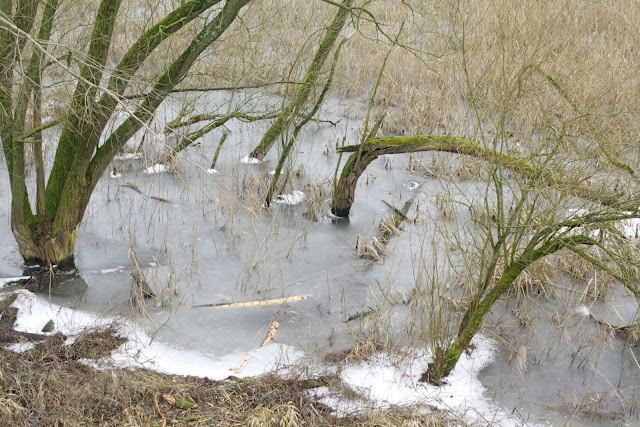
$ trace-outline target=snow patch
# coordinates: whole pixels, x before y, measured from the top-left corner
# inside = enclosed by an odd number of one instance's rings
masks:
[[[17,353],[21,353],[32,350],[36,345],[36,343],[30,342],[17,342],[19,343],[15,343],[8,345],[7,344],[4,348],[10,351],[16,352]]]
[[[241,163],[246,164],[257,164],[262,163],[262,161],[249,155],[247,155],[240,160]]]
[[[577,313],[583,316],[588,317],[592,315],[592,314],[589,309],[589,308],[584,305],[581,305],[576,308],[576,313]]]
[[[110,177],[114,179],[120,178],[122,175],[121,173],[117,173],[115,170],[110,173]]]
[[[419,188],[420,184],[414,181],[407,181],[409,182],[404,182],[402,183],[403,187],[404,187],[410,190],[414,190],[418,188]]]
[[[207,173],[211,175],[214,175],[219,173],[216,169],[212,168],[211,168],[207,170]]]
[[[110,357],[95,360],[85,360],[86,364],[99,369],[107,369],[115,366],[124,367],[138,367],[150,369],[169,374],[192,375],[218,380],[224,379],[231,375],[242,377],[255,376],[270,372],[280,367],[297,362],[305,354],[286,345],[275,343],[246,352],[237,352],[218,357],[203,353],[179,348],[154,340],[135,323],[111,317],[100,317],[96,315],[48,303],[43,299],[25,290],[18,290],[18,299],[11,305],[18,309],[18,316],[14,328],[19,331],[35,333],[41,333],[42,326],[52,319],[56,327],[55,332],[60,332],[66,335],[76,335],[88,328],[112,325],[116,321],[120,335],[128,340],[114,351]],[[239,372],[232,371],[241,365],[244,360],[248,360]],[[69,337],[66,341],[73,342],[73,337]]]
[[[305,194],[301,191],[295,190],[290,194],[278,195],[275,201],[275,203],[291,205],[296,205],[301,203],[305,198]]]
[[[135,160],[140,159],[143,157],[141,153],[122,153],[115,156],[114,159],[119,160]]]
[[[340,375],[345,385],[360,393],[367,400],[355,400],[347,401],[331,395],[323,395],[322,389],[314,392],[321,402],[331,406],[338,415],[353,414],[368,410],[385,409],[395,405],[426,405],[431,405],[465,415],[473,422],[489,423],[493,425],[519,425],[520,421],[511,416],[486,396],[486,390],[478,378],[480,370],[493,360],[495,355],[495,343],[487,338],[477,336],[473,341],[475,348],[470,356],[463,354],[455,368],[446,379],[447,384],[440,387],[418,381],[421,375],[427,368],[432,358],[426,351],[416,351],[412,357],[402,358],[391,354],[383,353],[374,356],[369,360],[345,367]]]
[[[162,173],[167,172],[168,168],[165,165],[158,163],[152,166],[151,166],[144,170],[145,175],[146,174],[151,174]]]

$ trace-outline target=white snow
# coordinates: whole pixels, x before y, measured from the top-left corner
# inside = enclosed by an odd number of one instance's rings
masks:
[[[272,176],[274,176],[276,172],[275,168],[274,170],[270,171],[268,174]]]
[[[624,235],[628,238],[634,240],[638,240],[640,237],[640,219],[636,218],[631,218],[621,222],[621,230]]]
[[[403,182],[402,184],[404,187],[410,190],[414,190],[418,188],[420,185],[420,184],[414,181]]]
[[[241,163],[246,164],[257,164],[262,163],[262,161],[249,155],[247,155],[240,160]]]
[[[119,160],[135,160],[140,159],[143,157],[141,153],[122,153],[115,156],[114,159]]]
[[[214,175],[219,173],[215,168],[211,168],[207,170],[207,173],[211,175]]]
[[[20,276],[20,277],[0,278],[0,289],[4,287],[9,284],[22,280],[25,280],[30,279],[30,276]]]
[[[145,175],[146,174],[150,174],[163,173],[167,171],[168,169],[165,165],[158,163],[152,166],[151,166],[144,170]]]
[[[410,357],[401,358],[397,356],[383,353],[374,356],[369,360],[348,366],[340,373],[344,384],[356,391],[368,400],[349,401],[327,394],[328,390],[316,389],[313,393],[322,402],[332,407],[337,413],[342,415],[377,409],[385,409],[395,405],[425,405],[431,405],[465,415],[470,418],[472,422],[479,421],[493,425],[520,425],[521,421],[512,417],[485,395],[486,390],[478,378],[479,371],[493,360],[495,351],[494,342],[483,337],[476,337],[473,342],[476,347],[470,356],[463,354],[455,368],[446,379],[447,384],[440,387],[418,381],[432,359],[426,351],[416,352]]]
[[[581,305],[576,308],[576,312],[581,315],[587,317],[592,315],[592,314],[589,309],[589,308],[584,305]]]
[[[621,220],[617,223],[617,227],[623,235],[632,240],[640,240],[640,218],[630,218],[628,219]],[[587,215],[589,211],[585,209],[569,209],[568,211],[571,217],[575,217]],[[599,235],[596,231],[591,231],[588,236],[598,239]],[[584,231],[580,228],[577,228],[576,233]],[[562,228],[560,232],[565,232],[567,228]],[[632,214],[632,212],[623,212],[623,214]]]
[[[278,195],[275,201],[275,203],[291,205],[296,205],[300,203],[305,200],[305,194],[301,191],[295,190],[290,194]]]
[[[194,351],[182,349],[157,341],[153,341],[151,337],[134,323],[111,317],[100,317],[94,314],[50,304],[45,300],[25,290],[18,290],[18,299],[11,305],[18,308],[18,316],[14,328],[19,331],[35,333],[41,333],[41,329],[49,320],[53,320],[56,332],[60,332],[66,335],[76,335],[87,328],[105,326],[116,323],[120,330],[120,334],[128,340],[112,353],[111,357],[93,361],[85,361],[91,366],[104,369],[114,366],[129,367],[142,367],[169,374],[192,375],[220,380],[232,375],[239,377],[257,376],[283,366],[293,364],[302,357],[303,353],[283,344],[274,343],[253,350],[248,353],[237,352],[218,357]],[[232,370],[240,365],[247,358],[246,363],[238,373]],[[24,351],[22,346],[10,346],[13,351]],[[73,342],[73,336],[66,341]]]
[[[30,350],[36,347],[36,343],[30,342],[18,342],[8,345],[7,344],[4,348],[11,351],[18,353],[22,353]]]
[[[14,325],[14,329],[18,331],[33,333],[42,333],[41,330],[49,320],[53,320],[55,327],[55,332],[60,332],[66,335],[75,335],[89,327],[100,326],[106,326],[112,323],[114,319],[100,318],[95,315],[63,307],[53,304],[49,304],[43,299],[26,290],[19,290],[15,292],[19,295],[16,300],[11,306],[18,308],[18,314],[17,319]]]
[[[120,173],[115,172],[115,170],[110,173],[110,177],[114,179],[120,178],[123,175]]]

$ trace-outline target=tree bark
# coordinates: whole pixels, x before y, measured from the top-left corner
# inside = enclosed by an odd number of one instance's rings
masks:
[[[337,38],[345,23],[346,19],[349,14],[349,8],[354,0],[343,0],[341,6],[336,14],[332,23],[327,29],[325,36],[308,69],[303,84],[298,89],[275,122],[268,129],[260,142],[251,153],[251,157],[262,160],[280,135],[289,127],[304,105],[307,101],[312,91],[316,84],[325,61],[329,54]]]
[[[620,201],[620,194],[603,194],[599,192],[592,191],[588,186],[581,183],[573,184],[562,177],[554,174],[549,171],[539,169],[529,164],[524,160],[491,149],[472,141],[461,138],[446,136],[423,135],[419,136],[409,136],[383,137],[367,139],[363,144],[341,147],[338,152],[353,152],[343,168],[332,198],[331,212],[335,215],[341,217],[348,217],[355,197],[355,192],[358,179],[370,163],[381,155],[430,151],[438,151],[471,156],[493,163],[502,165],[521,175],[530,179],[536,179],[543,184],[556,187],[573,195],[605,206],[618,206]]]

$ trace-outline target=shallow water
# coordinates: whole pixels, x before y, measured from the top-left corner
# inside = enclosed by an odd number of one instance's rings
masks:
[[[353,346],[353,332],[361,333],[358,322],[345,322],[346,317],[371,308],[386,298],[410,294],[416,283],[420,269],[433,262],[433,255],[452,244],[434,197],[444,189],[453,200],[481,198],[482,186],[473,180],[444,183],[408,169],[408,154],[375,161],[360,180],[350,219],[327,218],[330,185],[339,157],[335,152],[335,142],[346,136],[346,144],[357,143],[360,118],[335,101],[320,116],[340,122],[336,125],[312,124],[300,135],[285,192],[300,191],[317,200],[293,206],[275,204],[264,210],[260,195],[278,158],[275,146],[263,164],[243,165],[239,160],[250,152],[266,128],[266,124],[230,122],[231,133],[218,159],[216,176],[207,173],[221,131],[213,132],[179,155],[175,173],[146,174],[142,171],[153,164],[150,158],[112,163],[121,176],[111,179],[108,171],[94,192],[78,234],[76,257],[77,272],[65,279],[64,291],[51,294],[51,302],[94,312],[138,317],[155,340],[214,356],[249,351],[260,345],[272,320],[281,323],[275,340],[318,357]],[[507,301],[493,311],[488,330],[498,336],[498,359],[483,371],[480,378],[498,403],[529,421],[566,423],[584,402],[611,400],[611,412],[637,421],[635,375],[638,368],[635,349],[625,349],[621,338],[615,337],[612,348],[601,349],[601,330],[590,319],[566,310],[566,305],[552,299],[539,298],[531,305],[529,315],[540,320],[531,328],[521,328],[513,318],[514,301]],[[404,231],[389,244],[389,254],[380,264],[357,258],[355,247],[359,237],[366,241],[377,232],[379,222],[389,211],[383,200],[399,207],[414,196],[417,202],[412,214],[421,220],[403,225]],[[9,193],[6,166],[3,161],[0,180],[0,277],[21,275],[24,269],[9,227]],[[620,325],[635,318],[634,303],[619,295],[610,295],[606,301],[590,307],[599,318]],[[143,314],[134,310],[130,302],[131,272],[139,271],[147,277],[157,297],[146,302]],[[190,307],[199,304],[257,300],[309,294],[311,298],[283,305],[238,308]],[[410,309],[398,304],[386,319],[389,333],[400,335],[412,325],[406,321]],[[528,348],[527,370],[514,370],[513,351],[523,344]],[[467,207],[453,204],[457,224],[464,224],[470,216]],[[147,153],[162,152],[163,146],[148,135],[144,145]],[[565,319],[561,332],[550,320],[550,313],[562,312]],[[589,409],[600,422],[612,422],[592,405]],[[167,119],[174,109],[166,105],[158,113]],[[445,281],[449,272],[444,267],[433,273]],[[605,318],[614,306],[623,318]],[[421,156],[425,163],[433,162],[433,154]],[[446,156],[453,169],[456,165],[455,156]],[[219,101],[213,97],[201,101],[210,105]],[[322,189],[322,194],[313,196],[314,189]],[[573,425],[589,422],[583,418]]]

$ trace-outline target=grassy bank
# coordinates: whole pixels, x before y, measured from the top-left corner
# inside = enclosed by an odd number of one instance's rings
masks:
[[[151,425],[237,425],[266,426],[327,425],[379,426],[394,425],[429,426],[462,424],[447,413],[435,410],[430,415],[414,416],[407,408],[354,416],[340,417],[331,414],[332,408],[314,401],[306,391],[314,387],[327,386],[338,391],[342,388],[339,377],[324,377],[310,380],[288,379],[272,376],[247,379],[230,378],[224,381],[161,374],[153,371],[136,369],[96,370],[79,361],[97,358],[106,354],[119,344],[120,340],[114,333],[114,328],[101,331],[89,331],[79,337],[73,345],[65,346],[61,335],[53,335],[29,351],[19,354],[0,346],[0,425],[12,426],[41,425],[71,426],[80,425],[146,426]]]

